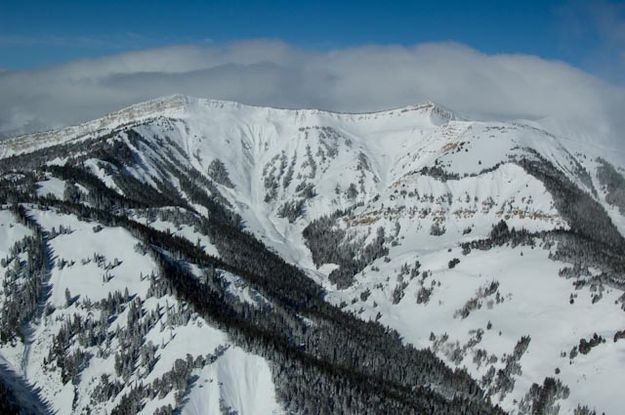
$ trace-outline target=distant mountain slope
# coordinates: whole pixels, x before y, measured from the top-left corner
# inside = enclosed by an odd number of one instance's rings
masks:
[[[624,379],[618,362],[625,349],[625,239],[625,178],[610,154],[521,122],[511,123],[466,120],[432,103],[367,114],[351,114],[252,107],[235,103],[176,96],[143,103],[79,126],[0,141],[0,193],[2,233],[0,278],[3,282],[0,354],[61,413],[80,413],[87,409],[112,413],[224,412],[253,413],[593,413],[618,413],[624,399],[607,385]]]

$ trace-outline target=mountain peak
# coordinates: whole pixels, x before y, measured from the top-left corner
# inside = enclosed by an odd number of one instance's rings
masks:
[[[36,388],[57,413],[112,413],[131,406],[144,413],[186,412],[185,404],[219,414],[219,405],[244,413],[280,413],[283,403],[293,414],[312,406],[335,412],[345,397],[372,412],[410,412],[433,404],[443,413],[503,414],[492,402],[515,414],[551,390],[549,376],[574,400],[557,391],[547,397],[570,415],[581,401],[613,414],[623,406],[601,383],[624,380],[618,361],[623,348],[624,220],[624,177],[595,147],[583,151],[536,128],[509,122],[456,122],[454,113],[433,102],[368,113],[341,113],[311,109],[278,109],[174,94],[140,103],[81,125],[0,142],[0,284],[11,289],[0,290],[0,380],[19,376]],[[354,372],[371,386],[365,392],[352,382]],[[4,377],[4,361],[21,370]],[[296,394],[307,401],[280,401]],[[311,355],[321,364],[309,365]]]
[[[302,121],[312,117],[314,119],[321,117],[328,120],[339,120],[351,123],[369,120],[382,120],[402,117],[407,121],[418,120],[437,126],[442,126],[457,118],[453,112],[442,106],[431,101],[402,107],[365,112],[341,112],[311,108],[298,109],[251,105],[233,101],[194,97],[181,94],[174,94],[144,101],[107,114],[99,118],[76,125],[53,130],[24,135],[4,140],[0,144],[0,158],[60,143],[104,134],[125,125],[135,124],[159,118],[169,118],[174,119],[210,116],[210,112],[223,110],[245,118],[254,115],[268,116],[272,118],[294,118]]]
[[[181,94],[175,94],[167,96],[159,97],[138,103],[109,114],[105,118],[120,114],[147,114],[167,116],[176,111],[177,116],[181,112],[193,112],[208,108],[220,108],[260,110],[298,115],[303,113],[312,114],[325,114],[337,117],[369,116],[392,115],[402,114],[410,112],[418,112],[430,115],[434,123],[439,125],[458,118],[452,111],[441,105],[429,100],[422,103],[393,108],[382,109],[370,111],[340,111],[317,108],[288,108],[248,104],[235,101],[207,98],[202,98]]]

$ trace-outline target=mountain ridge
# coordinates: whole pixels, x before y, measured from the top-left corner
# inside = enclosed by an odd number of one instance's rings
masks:
[[[54,136],[67,135],[75,139],[82,135],[102,133],[105,129],[110,130],[117,128],[129,122],[136,123],[153,118],[163,117],[170,118],[190,113],[195,109],[224,108],[284,113],[296,117],[301,114],[315,115],[322,114],[334,117],[343,117],[348,118],[368,116],[401,114],[413,111],[430,110],[442,119],[450,120],[457,118],[451,111],[431,101],[420,104],[368,112],[340,112],[311,108],[292,109],[245,104],[233,101],[204,98],[198,98],[180,94],[176,94],[168,96],[155,98],[125,107],[119,110],[111,112],[92,120],[61,128],[9,137],[0,141],[0,145],[19,146],[33,140],[48,141]]]
[[[400,109],[360,116],[247,107],[221,108],[222,102],[208,101],[216,109],[205,112],[202,102],[176,97],[128,110],[129,123],[93,131],[76,141],[59,140],[0,158],[0,213],[7,246],[0,245],[0,277],[6,286],[25,288],[4,291],[0,303],[9,305],[27,298],[38,277],[19,265],[26,248],[36,254],[38,234],[50,242],[56,254],[50,272],[51,297],[45,300],[51,318],[22,316],[27,325],[36,322],[27,380],[43,387],[43,397],[66,394],[56,411],[76,412],[92,404],[103,410],[131,408],[146,414],[167,406],[191,415],[210,402],[245,413],[257,403],[274,411],[304,412],[312,401],[322,402],[327,413],[340,406],[348,413],[432,412],[553,413],[590,414],[593,407],[611,413],[623,403],[599,385],[623,379],[617,370],[625,299],[624,214],[625,178],[606,153],[591,151],[532,126],[495,122],[429,118],[438,106],[415,106],[416,117]],[[10,325],[1,329],[11,341],[0,345],[0,354],[15,365],[22,357],[21,331]],[[268,397],[265,401],[231,377],[259,379]],[[314,378],[316,390],[306,391],[309,382],[284,382],[296,372]],[[137,110],[146,106],[179,115],[156,117]],[[85,323],[96,332],[94,340],[74,332]],[[88,316],[109,313],[119,328]],[[179,390],[162,386],[170,375],[180,379]],[[198,375],[208,390],[184,382]],[[117,355],[118,345],[131,351],[129,358]],[[130,380],[142,386],[135,391],[122,386]],[[226,389],[208,387],[216,376]],[[239,356],[251,366],[233,367]],[[208,356],[198,352],[203,347],[216,351]],[[187,350],[183,339],[197,339]],[[417,372],[399,368],[410,364]]]

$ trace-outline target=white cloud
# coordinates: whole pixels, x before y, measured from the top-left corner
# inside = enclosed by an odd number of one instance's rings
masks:
[[[625,103],[625,93],[622,88],[611,85],[566,64],[525,55],[487,55],[459,44],[447,43],[421,44],[409,47],[397,46],[368,46],[323,52],[301,50],[277,41],[259,40],[225,45],[179,46],[140,51],[75,62],[34,71],[9,71],[0,73],[0,133],[5,135],[64,125],[94,118],[105,113],[142,100],[177,93],[263,105],[286,107],[314,107],[344,111],[366,111],[417,103],[429,99],[459,112],[478,117],[550,119],[549,125],[568,125],[575,130],[605,138],[615,137],[624,128],[621,111]]]

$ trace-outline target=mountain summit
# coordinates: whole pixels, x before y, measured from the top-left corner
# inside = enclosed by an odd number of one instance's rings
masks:
[[[77,126],[0,141],[0,387],[0,399],[11,409],[38,396],[34,411],[65,413],[165,414],[242,413],[416,413],[441,414],[618,413],[625,401],[607,386],[625,380],[619,362],[625,350],[625,180],[621,166],[595,146],[551,134],[531,123],[468,120],[432,103],[377,112],[356,114],[268,108],[177,95],[141,103]]]

